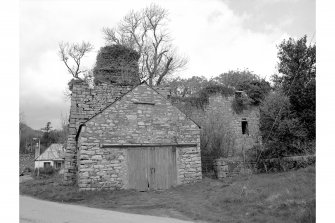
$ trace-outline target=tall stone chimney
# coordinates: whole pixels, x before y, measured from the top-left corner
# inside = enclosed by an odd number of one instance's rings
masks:
[[[64,171],[64,184],[72,184],[76,183],[77,176],[77,141],[76,137],[80,125],[85,122],[120,97],[131,90],[135,86],[140,83],[138,62],[140,55],[135,51],[119,45],[104,46],[99,51],[93,72],[95,85],[92,89],[84,82],[74,81],[72,86],[71,99],[71,103],[69,119],[69,132],[66,145]]]

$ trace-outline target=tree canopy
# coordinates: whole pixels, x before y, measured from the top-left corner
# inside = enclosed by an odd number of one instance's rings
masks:
[[[273,75],[272,79],[274,83],[275,91],[267,96],[262,103],[261,110],[261,114],[260,127],[266,147],[262,154],[263,158],[269,158],[300,154],[311,153],[315,152],[315,86],[316,70],[315,57],[316,45],[307,44],[307,37],[305,36],[296,40],[292,38],[283,41],[278,47],[278,74]]]
[[[280,86],[283,91],[289,98],[292,106],[292,110],[296,115],[300,121],[308,130],[308,139],[315,139],[315,120],[316,98],[316,45],[307,45],[307,35],[297,40],[290,38],[288,40],[284,40],[278,47],[278,60],[279,58],[278,69],[279,74],[274,77],[276,84]]]
[[[107,44],[116,44],[125,46],[134,49],[140,54],[139,65],[140,80],[149,80],[149,85],[160,85],[165,78],[174,72],[179,70],[185,66],[187,62],[186,58],[179,56],[176,52],[176,48],[173,46],[172,41],[167,29],[168,19],[168,11],[155,4],[151,4],[150,6],[138,11],[130,11],[120,22],[117,27],[103,29],[104,34]]]

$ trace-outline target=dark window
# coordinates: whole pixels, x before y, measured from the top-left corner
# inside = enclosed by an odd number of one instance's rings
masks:
[[[51,163],[49,162],[44,162],[44,168],[47,168],[51,166]]]
[[[248,124],[248,122],[244,120],[242,122],[242,134],[246,134],[249,135]]]
[[[56,162],[56,167],[57,169],[61,168],[61,162]]]

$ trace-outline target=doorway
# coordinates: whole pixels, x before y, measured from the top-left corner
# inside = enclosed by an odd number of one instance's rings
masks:
[[[177,183],[176,158],[176,150],[174,146],[163,146],[159,147],[142,147],[128,148],[128,178],[129,188],[136,189],[140,191],[145,191],[153,189],[167,189]]]

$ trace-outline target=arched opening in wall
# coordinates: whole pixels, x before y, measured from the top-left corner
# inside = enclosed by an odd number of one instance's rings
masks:
[[[75,178],[78,183],[79,180],[79,175],[77,174],[79,170],[80,160],[79,161],[80,155],[80,146],[78,140],[83,127],[85,127],[85,123],[81,123],[79,126],[78,130],[75,137],[75,149],[74,156],[72,161],[73,163],[74,168],[75,166],[74,172],[75,170]]]
[[[241,122],[242,134],[245,135],[249,135],[248,122],[248,121],[244,119],[243,118]]]

